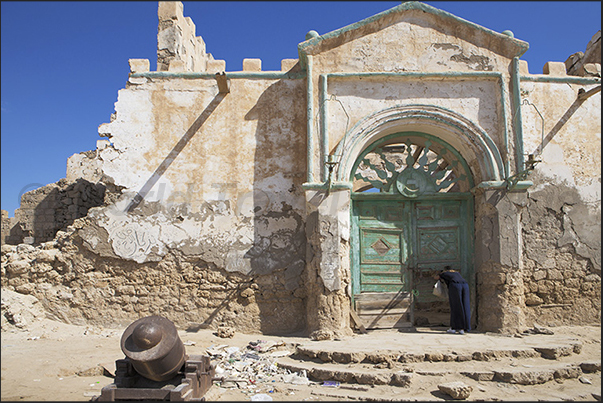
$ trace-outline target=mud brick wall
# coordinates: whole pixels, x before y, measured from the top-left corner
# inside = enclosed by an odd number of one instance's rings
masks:
[[[198,258],[172,251],[160,261],[141,264],[121,259],[101,257],[90,252],[81,245],[82,240],[75,235],[83,220],[79,220],[66,232],[60,230],[55,240],[35,246],[25,244],[2,246],[2,287],[24,294],[33,295],[41,302],[50,318],[73,324],[95,324],[110,327],[126,326],[135,318],[151,315],[162,315],[173,321],[181,329],[215,328],[225,326],[245,332],[263,332],[273,334],[286,334],[303,330],[306,323],[302,289],[289,287],[290,280],[286,268],[264,274],[246,275],[239,273],[230,273]]]
[[[56,183],[50,184],[26,193],[22,195],[20,208],[15,211],[15,217],[11,219],[2,217],[3,229],[2,237],[3,243],[18,244],[23,242],[36,244],[49,241],[53,239],[58,230],[64,229],[73,223],[75,219],[86,216],[90,207],[103,205],[105,194],[105,185],[101,183],[95,184],[81,178],[71,183],[65,179],[62,179]]]
[[[526,319],[528,324],[535,323],[547,325],[556,325],[601,323],[601,289],[600,248],[597,255],[597,239],[588,236],[588,226],[580,222],[580,217],[587,220],[590,215],[595,223],[597,218],[587,213],[588,207],[579,203],[578,195],[558,186],[532,192],[522,218],[523,225],[524,257],[523,281],[525,286]]]

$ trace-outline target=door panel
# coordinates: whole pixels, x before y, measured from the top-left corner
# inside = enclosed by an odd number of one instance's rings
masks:
[[[354,209],[359,237],[358,248],[358,273],[354,277],[358,284],[354,284],[355,300],[355,310],[366,328],[411,327],[411,300],[412,276],[408,268],[408,225],[404,223],[410,216],[409,204],[398,201],[379,201],[377,202],[361,202],[355,203]]]
[[[434,296],[431,291],[435,282],[433,276],[447,265],[460,270],[462,275],[468,278],[468,237],[471,217],[468,200],[354,200],[354,230],[358,240],[353,275],[354,306],[366,328],[438,325],[446,325],[449,320],[448,302]]]
[[[412,326],[411,302],[411,294],[408,292],[364,292],[355,298],[355,309],[364,326],[368,329],[383,328],[406,328]]]
[[[413,286],[416,291],[413,308],[415,324],[423,326],[430,325],[447,325],[449,321],[449,308],[448,301],[434,296],[432,292],[435,281],[432,277],[448,265],[462,271],[465,261],[463,257],[466,253],[463,248],[463,238],[466,234],[467,225],[463,220],[463,213],[464,205],[462,201],[448,200],[446,201],[418,201],[415,205],[416,223],[414,245],[416,245],[416,255]]]
[[[382,229],[366,228],[361,228],[361,264],[376,263],[395,263],[399,264],[401,260],[401,254],[400,245],[401,241],[399,231],[387,231]]]

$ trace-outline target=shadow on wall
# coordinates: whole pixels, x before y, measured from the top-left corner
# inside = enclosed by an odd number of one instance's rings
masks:
[[[90,208],[104,205],[105,185],[101,183],[93,183],[83,179],[79,179],[69,184],[66,179],[61,179],[59,182],[42,187],[26,193],[22,195],[20,208],[14,213],[20,224],[13,227],[10,235],[11,243],[17,244],[23,242],[37,244],[53,240],[59,230],[64,230],[77,219],[86,216]]]
[[[302,275],[305,268],[306,240],[304,213],[293,208],[292,201],[304,207],[305,195],[302,186],[306,177],[306,105],[305,96],[300,96],[299,89],[306,89],[301,80],[280,80],[272,85],[261,95],[256,104],[245,116],[245,120],[257,120],[256,145],[254,157],[253,215],[254,231],[253,247],[245,253],[244,258],[249,259],[251,266],[250,275],[259,287],[255,292],[255,300],[260,310],[261,332],[268,334],[283,334],[300,332],[306,330],[305,286]]]
[[[132,212],[142,201],[156,183],[163,175],[172,163],[178,156],[192,138],[211,115],[222,101],[227,94],[222,93],[218,93],[205,109],[193,123],[187,131],[162,162],[137,194],[126,209],[128,213]]]
[[[231,303],[248,304],[253,303],[257,305],[261,332],[267,334],[290,334],[302,332],[306,327],[302,274],[305,267],[306,239],[303,212],[291,204],[304,206],[305,196],[302,186],[305,180],[306,158],[305,130],[306,126],[305,100],[298,92],[306,87],[301,80],[285,79],[274,83],[261,94],[257,102],[245,116],[245,120],[258,120],[255,136],[256,148],[254,156],[253,211],[252,224],[254,228],[253,245],[250,249],[241,251],[238,259],[249,261],[248,272],[231,272],[200,261],[193,263],[199,269],[189,276],[187,283],[198,283],[198,288],[210,293],[206,298],[212,300],[209,305],[213,307],[202,323],[189,326],[188,331],[193,331],[213,325],[220,325],[225,311],[238,316]],[[144,202],[145,197],[224,99],[227,95],[220,92],[208,105],[159,165],[126,209],[128,213],[140,212],[149,207]],[[204,288],[206,284],[222,279],[235,285],[220,296],[213,290]],[[243,155],[250,151],[239,148],[235,143],[232,149],[232,161],[238,161],[237,152]],[[233,175],[239,167],[231,166]]]

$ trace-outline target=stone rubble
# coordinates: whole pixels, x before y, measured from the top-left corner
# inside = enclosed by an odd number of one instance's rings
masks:
[[[471,386],[467,385],[462,382],[449,382],[451,383],[439,384],[438,389],[443,392],[447,394],[456,400],[463,400],[468,398],[473,390]]]
[[[206,352],[211,358],[216,367],[216,376],[219,380],[215,381],[215,386],[228,389],[235,388],[241,389],[246,393],[258,396],[257,392],[262,391],[273,393],[274,389],[270,384],[274,382],[281,382],[296,385],[306,385],[310,384],[306,371],[292,372],[279,366],[276,359],[291,355],[292,351],[286,350],[287,346],[284,342],[257,340],[249,343],[245,350],[225,344],[207,347]]]

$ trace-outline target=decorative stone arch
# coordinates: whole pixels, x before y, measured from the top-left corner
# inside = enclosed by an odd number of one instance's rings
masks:
[[[490,136],[474,122],[450,110],[438,106],[417,104],[396,106],[378,111],[362,119],[349,131],[339,143],[334,153],[339,163],[335,175],[335,181],[348,182],[357,158],[367,146],[384,137],[394,133],[411,131],[427,133],[439,138],[446,142],[456,149],[467,162],[472,173],[475,183],[479,183],[483,181],[501,181],[505,176],[503,161],[498,148]]]

